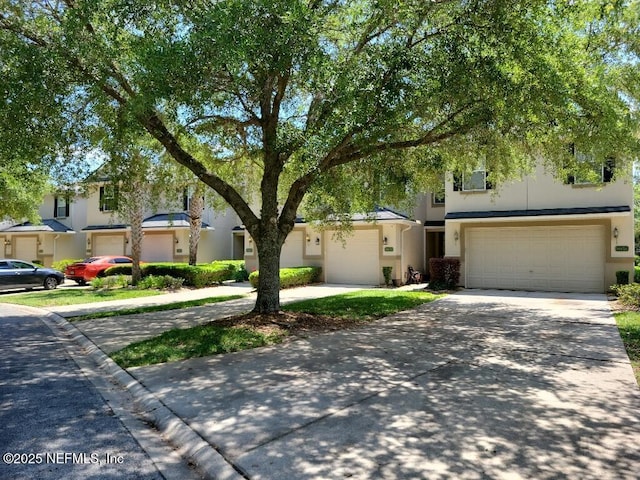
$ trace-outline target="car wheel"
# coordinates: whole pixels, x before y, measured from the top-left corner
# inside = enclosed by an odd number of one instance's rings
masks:
[[[54,289],[58,286],[58,283],[55,277],[51,276],[45,278],[43,285],[45,290],[49,290]]]
[[[76,280],[79,285],[81,286],[85,286],[86,284],[86,280],[82,279],[78,279],[80,280]]]

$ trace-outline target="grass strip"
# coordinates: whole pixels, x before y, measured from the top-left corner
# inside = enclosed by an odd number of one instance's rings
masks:
[[[117,289],[102,290],[72,289],[64,288],[55,290],[6,295],[0,296],[0,303],[8,303],[36,307],[49,307],[91,303],[117,300],[130,299],[161,295],[165,294],[166,292],[155,290]]]
[[[224,296],[211,297],[186,301],[175,302],[166,304],[141,306],[108,311],[98,311],[88,314],[68,317],[68,320],[73,322],[93,319],[106,318],[117,316],[121,316],[173,310],[192,307],[200,306],[244,298],[244,295],[228,295]]]
[[[219,326],[213,323],[185,329],[177,329],[166,332],[159,336],[132,344],[112,354],[112,358],[123,368],[133,367],[243,350],[279,343],[287,336],[283,331],[264,333],[258,329],[246,326],[238,327]],[[411,309],[421,304],[430,302],[443,296],[425,292],[416,292],[378,289],[361,291],[316,299],[300,301],[284,306],[282,310],[365,321],[386,316],[396,312]]]
[[[225,327],[209,324],[185,329],[173,329],[153,338],[135,343],[111,354],[114,361],[124,368],[174,361],[223,353],[227,353],[269,345],[281,342],[286,335],[260,332],[247,328]]]
[[[627,353],[629,357],[638,384],[640,387],[640,312],[628,311],[630,312],[616,313],[614,316]]]
[[[282,307],[286,311],[299,312],[343,318],[366,320],[380,318],[397,312],[414,308],[422,304],[430,302],[444,296],[422,291],[406,291],[374,289],[358,291],[322,298],[299,301]]]

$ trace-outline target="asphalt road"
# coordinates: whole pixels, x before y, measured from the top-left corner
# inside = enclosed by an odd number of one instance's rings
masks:
[[[40,317],[5,304],[0,306],[0,456],[0,478],[25,479],[160,479],[164,478],[149,455],[102,397],[97,388],[69,354],[63,339],[58,339]]]

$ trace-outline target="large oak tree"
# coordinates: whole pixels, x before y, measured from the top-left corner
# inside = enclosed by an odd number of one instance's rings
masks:
[[[256,312],[279,311],[279,259],[281,248],[300,210],[310,219],[337,218],[353,209],[366,210],[379,200],[397,201],[422,189],[447,170],[463,170],[482,157],[496,182],[522,171],[532,159],[543,158],[558,170],[568,161],[566,144],[576,143],[596,156],[633,154],[635,121],[627,99],[619,94],[617,82],[624,63],[633,63],[631,56],[619,55],[607,37],[625,27],[620,20],[630,5],[623,1],[477,0],[192,0],[46,0],[30,1],[0,0],[0,96],[11,114],[0,114],[2,153],[19,140],[41,144],[70,162],[88,148],[101,148],[104,138],[144,132],[154,138],[176,162],[188,168],[236,211],[255,242],[261,264]],[[44,156],[41,149],[20,151],[22,161],[36,165]]]

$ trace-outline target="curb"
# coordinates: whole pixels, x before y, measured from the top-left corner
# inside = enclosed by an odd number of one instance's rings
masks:
[[[181,456],[194,464],[200,472],[208,478],[218,480],[246,480],[245,476],[238,472],[232,464],[219,452],[166,406],[158,398],[131,375],[120,367],[76,327],[58,314],[37,309],[32,309],[37,311],[43,320],[51,327],[56,327],[65,333],[91,357],[98,367],[111,376],[117,383],[130,392],[136,402],[144,409],[144,413],[150,417],[153,424],[177,451]]]

